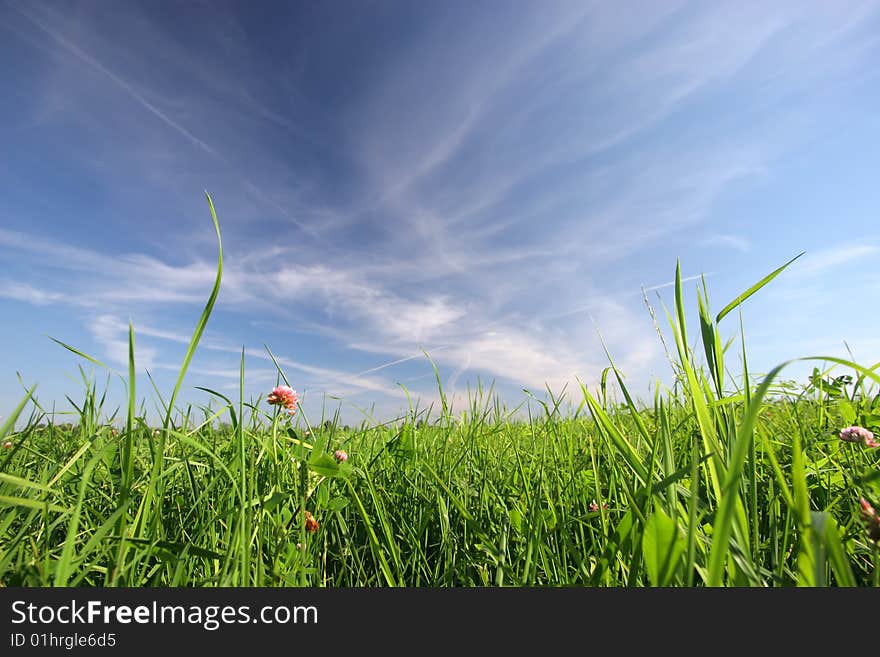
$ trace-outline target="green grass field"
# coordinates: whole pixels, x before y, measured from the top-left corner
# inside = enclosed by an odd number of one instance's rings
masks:
[[[880,508],[880,448],[840,439],[840,430],[853,425],[876,431],[880,425],[879,363],[871,367],[816,355],[814,376],[800,387],[784,379],[784,365],[757,379],[749,376],[746,344],[721,342],[719,323],[736,323],[740,303],[784,270],[780,267],[713,316],[703,287],[692,327],[687,325],[679,270],[674,306],[666,315],[674,340],[669,353],[677,380],[670,390],[658,390],[650,404],[636,404],[612,363],[602,374],[600,385],[508,410],[490,390],[473,390],[467,409],[449,409],[440,388],[441,405],[429,414],[418,407],[396,422],[350,429],[330,419],[310,427],[300,411],[291,417],[265,400],[232,399],[203,388],[209,406],[180,408],[177,401],[188,366],[210,316],[222,279],[222,247],[216,281],[169,398],[159,398],[165,413],[160,426],[147,426],[134,384],[135,330],[130,330],[128,401],[121,430],[113,427],[104,408],[104,394],[83,369],[84,391],[77,424],[56,424],[29,390],[0,430],[0,583],[14,586],[878,586],[880,521],[869,509]],[[348,453],[346,462],[333,456],[337,449]],[[218,244],[221,232],[211,203]],[[729,369],[745,372],[734,380]]]

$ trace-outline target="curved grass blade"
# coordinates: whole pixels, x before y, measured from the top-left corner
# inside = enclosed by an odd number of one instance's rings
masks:
[[[264,347],[269,355],[278,372],[284,381],[285,385],[290,386],[289,380],[287,378],[283,370],[282,370],[270,348],[264,343]]]
[[[33,393],[37,386],[35,383],[27,392],[24,398],[19,403],[0,428],[0,438],[5,437],[14,427],[16,421],[27,403],[31,398]]]
[[[182,385],[187,370],[202,336],[218,296],[222,277],[223,261],[222,242],[218,220],[210,194],[205,193],[209,206],[218,242],[218,258],[216,278],[210,295],[187,349],[181,369],[170,399],[166,419],[166,427],[170,419],[170,415],[174,407],[174,403]]]
[[[234,409],[234,405],[232,401],[224,395],[214,390],[204,387],[198,386],[194,386],[195,389],[201,390],[220,398],[225,401],[228,405],[230,411],[232,422],[233,427],[237,427],[237,417]]]
[[[728,314],[743,302],[769,283],[791,264],[806,253],[802,252],[783,265],[772,272],[753,285],[744,292],[738,296],[720,311],[716,317],[716,323],[718,323]]]
[[[94,357],[88,355],[81,351],[51,336],[47,336],[51,340],[75,354],[85,359],[106,369],[112,369]]]
[[[165,442],[171,422],[171,416],[176,398],[181,388],[186,373],[208,321],[219,293],[222,276],[223,262],[222,242],[219,224],[213,203],[209,193],[205,191],[206,196],[209,206],[218,242],[218,258],[216,278],[210,295],[189,344],[174,388],[166,410],[165,420],[163,424],[164,429],[160,434],[154,454],[154,460],[148,487],[142,506],[143,514],[142,519],[147,522],[151,521],[158,523],[160,513],[151,519],[150,514],[153,498],[161,502],[163,490],[163,484],[160,479],[161,470],[163,465]]]

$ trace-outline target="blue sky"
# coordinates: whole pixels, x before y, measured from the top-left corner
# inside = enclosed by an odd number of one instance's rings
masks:
[[[765,371],[787,358],[817,354],[847,357],[847,345],[862,365],[880,361],[877,222],[880,192],[880,5],[876,2],[330,2],[324,3],[156,2],[0,2],[0,414],[5,416],[23,395],[18,373],[45,406],[65,410],[83,397],[77,358],[45,337],[50,334],[125,372],[128,320],[135,324],[139,398],[155,399],[144,371],[169,395],[191,333],[213,283],[217,247],[203,190],[212,193],[222,227],[225,267],[220,297],[185,383],[184,400],[207,403],[199,384],[237,396],[239,351],[246,348],[246,394],[263,396],[276,380],[264,343],[277,355],[313,422],[341,402],[345,420],[388,419],[408,404],[404,388],[425,405],[438,397],[426,351],[436,360],[445,389],[459,401],[479,377],[516,406],[530,392],[594,384],[606,363],[598,332],[633,388],[643,395],[671,374],[640,289],[669,303],[676,258],[687,278],[705,273],[714,310],[801,250],[808,253],[742,309],[752,370]],[[119,404],[125,389],[114,377],[110,397]]]

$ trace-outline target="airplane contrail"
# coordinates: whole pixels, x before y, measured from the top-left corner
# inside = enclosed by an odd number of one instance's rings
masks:
[[[412,360],[417,358],[424,357],[424,353],[420,352],[420,353],[393,361],[358,373],[355,376],[360,376],[381,370],[391,366]],[[432,351],[435,352],[447,348],[446,346],[435,347]]]
[[[107,68],[98,60],[84,51],[75,44],[54,30],[48,25],[27,11],[18,6],[13,4],[14,9],[48,35],[67,51],[94,69],[103,74],[120,87],[146,109],[169,126],[176,130],[202,149],[225,162],[226,160],[206,143],[188,130],[176,122],[150,102],[131,84]]]
[[[668,287],[675,285],[675,281],[665,283],[645,288],[642,289],[645,291],[652,291]],[[700,279],[704,277],[708,277],[712,275],[711,271],[710,273],[705,274],[697,275],[684,278],[681,281],[682,283]]]

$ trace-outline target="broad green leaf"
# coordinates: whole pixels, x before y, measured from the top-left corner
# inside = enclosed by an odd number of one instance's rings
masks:
[[[522,514],[519,510],[514,508],[509,513],[509,520],[512,527],[517,531],[522,531]]]
[[[308,462],[309,469],[318,474],[327,477],[336,477],[340,475],[340,464],[331,456],[327,454],[319,454],[317,453],[312,455]]]
[[[848,587],[856,587],[856,581],[853,573],[843,544],[841,540],[837,523],[831,515],[826,513],[822,529],[822,536],[826,552],[826,556],[839,586]]]
[[[840,400],[837,405],[843,422],[848,425],[852,425],[856,423],[856,413],[855,409],[851,403],[844,400]]]
[[[415,454],[415,439],[413,429],[411,424],[407,423],[401,427],[400,433],[395,446],[394,453],[399,457],[407,459],[412,459]]]
[[[330,499],[326,506],[327,511],[332,512],[338,512],[345,508],[351,502],[347,497],[337,497]]]
[[[686,540],[677,523],[657,507],[654,512],[648,519],[642,538],[642,547],[644,563],[651,583],[655,586],[668,586],[672,581],[686,546]]]

